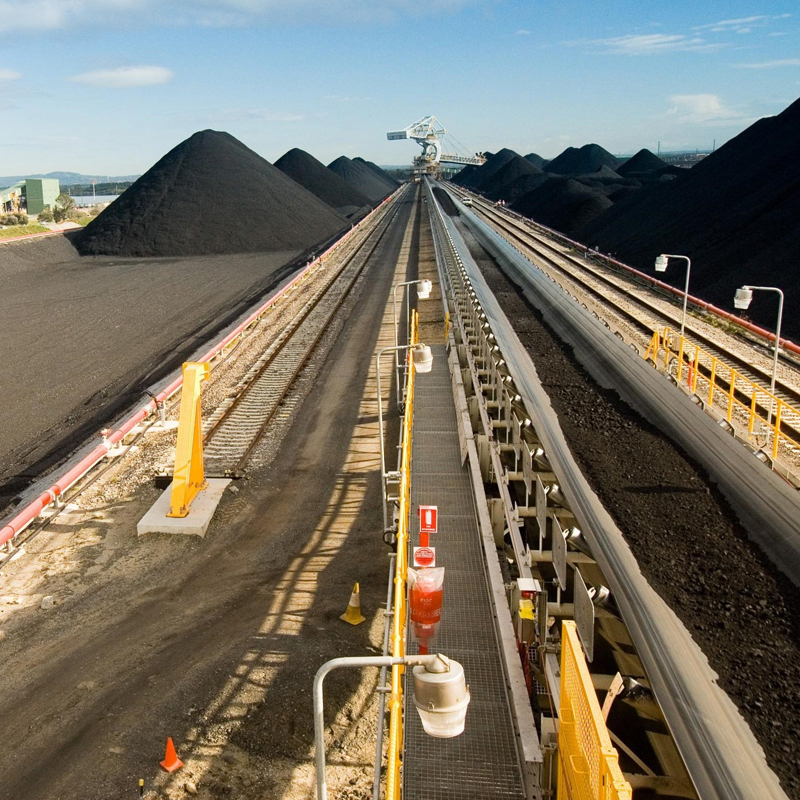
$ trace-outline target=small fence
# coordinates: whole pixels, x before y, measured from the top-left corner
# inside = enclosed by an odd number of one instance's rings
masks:
[[[771,456],[776,458],[782,445],[795,452],[800,452],[800,411],[716,357],[668,328],[655,332],[644,356],[658,368],[673,377],[677,383],[683,385],[710,407],[716,409],[730,424],[737,422],[747,426],[748,435],[755,440],[764,436],[760,446],[771,443]]]
[[[561,673],[558,742],[559,760],[558,800],[632,800],[632,787],[625,779],[618,764],[618,754],[611,741],[573,621],[564,621],[562,631]]]
[[[399,496],[399,515],[397,537],[397,551],[394,583],[394,614],[392,622],[392,656],[399,657],[405,656],[405,634],[407,611],[407,584],[410,514],[410,476],[415,370],[409,365],[406,374],[405,407],[401,436],[401,478]],[[390,715],[386,800],[399,800],[401,793],[401,758],[403,730],[403,720],[402,683],[403,665],[394,665],[392,669],[391,692],[389,705]],[[418,342],[418,315],[413,311],[411,319],[409,346]],[[411,349],[406,352],[407,359],[411,359]]]

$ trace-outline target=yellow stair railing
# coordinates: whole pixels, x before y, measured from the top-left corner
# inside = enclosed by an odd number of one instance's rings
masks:
[[[562,645],[558,745],[559,767],[557,800],[632,800],[632,787],[624,777],[618,763],[618,754],[611,741],[573,621],[564,621],[562,629]]]

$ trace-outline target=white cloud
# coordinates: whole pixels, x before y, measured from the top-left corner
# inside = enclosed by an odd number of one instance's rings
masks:
[[[800,66],[800,59],[796,58],[789,59],[782,59],[756,63],[741,63],[732,65],[737,68],[752,69],[766,69],[787,66]]]
[[[225,110],[215,115],[216,119],[239,122],[250,121],[267,122],[288,123],[302,121],[305,117],[301,114],[290,112],[273,111],[268,109],[250,108],[237,108]]]
[[[691,30],[698,31],[702,31],[707,30],[713,32],[734,32],[743,34],[750,33],[753,27],[763,27],[775,20],[785,19],[791,17],[789,13],[778,15],[755,15],[743,18],[722,20],[717,22],[696,26]]]
[[[0,82],[8,82],[16,80],[22,78],[22,74],[18,72],[8,69],[0,69]]]
[[[102,88],[129,88],[163,84],[169,82],[173,77],[174,73],[167,68],[156,66],[131,66],[114,69],[90,71],[73,76],[71,80],[75,82]]]
[[[691,95],[673,95],[668,98],[671,106],[666,114],[681,123],[707,125],[722,124],[734,121],[742,121],[748,119],[745,115],[726,107],[718,95],[711,94],[695,94]]]
[[[516,34],[517,35],[530,35],[531,31],[527,29],[519,29],[515,32]]]
[[[195,24],[208,27],[239,26],[254,21],[286,21],[296,23],[326,21],[339,22],[343,19],[357,23],[386,23],[404,16],[425,17],[455,13],[466,7],[491,3],[495,0],[358,0],[0,0],[0,33],[23,30],[46,30],[113,22],[137,16],[145,25]]]
[[[701,36],[690,36],[679,34],[657,34],[630,34],[612,38],[567,42],[570,45],[579,45],[598,46],[604,48],[606,53],[630,55],[648,55],[679,51],[717,51],[725,45],[707,43]]]

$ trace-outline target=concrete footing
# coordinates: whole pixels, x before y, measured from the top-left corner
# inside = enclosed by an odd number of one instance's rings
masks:
[[[189,514],[182,518],[168,517],[172,488],[172,484],[165,490],[156,502],[137,524],[137,535],[148,533],[165,533],[195,535],[204,537],[213,515],[226,487],[230,484],[231,479],[207,479],[207,487],[196,495],[191,504]]]

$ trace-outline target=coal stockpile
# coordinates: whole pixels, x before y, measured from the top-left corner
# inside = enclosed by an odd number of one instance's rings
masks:
[[[533,219],[541,224],[559,231],[569,236],[575,236],[613,204],[602,192],[572,179],[561,177],[552,177],[537,188],[521,197],[510,207],[516,212]]]
[[[480,188],[481,193],[493,200],[508,200],[506,193],[507,188],[519,178],[525,176],[543,174],[541,170],[534,166],[531,162],[520,156],[516,155],[492,175],[481,183]]]
[[[635,177],[640,174],[653,173],[668,167],[668,164],[646,148],[639,151],[629,159],[624,162],[617,168],[616,172],[623,176],[631,176]]]
[[[558,156],[547,164],[547,171],[563,175],[580,175],[595,172],[605,166],[615,171],[620,165],[620,161],[599,145],[592,143],[579,148],[569,147]]]
[[[543,170],[548,162],[547,160],[537,154],[532,152],[523,157],[538,168]]]
[[[75,237],[74,244],[82,255],[103,255],[133,257],[185,256],[304,250],[327,239],[345,227],[347,220],[267,161],[227,133],[206,130],[195,134],[173,149],[143,175],[97,218]]]
[[[398,187],[400,183],[375,163],[366,160],[360,157],[355,157],[352,161],[361,163],[369,168],[385,181],[392,191]]]
[[[380,201],[394,189],[371,169],[362,162],[351,160],[343,155],[329,164],[328,168],[361,193],[366,196],[374,203]]]
[[[461,180],[456,180],[457,183],[467,189],[480,190],[482,185],[510,161],[519,156],[513,151],[509,149],[503,148],[495,154],[489,156],[484,164],[478,167],[466,177]],[[464,171],[455,177],[457,179],[464,174]]]
[[[346,216],[356,213],[365,206],[371,205],[371,200],[308,153],[298,148],[292,148],[273,164],[291,178],[324,202]]]
[[[452,182],[458,185],[465,186],[465,182],[469,180],[470,177],[480,168],[476,165],[471,164],[466,166],[453,177]]]
[[[650,271],[656,255],[663,252],[684,254],[692,258],[691,293],[736,313],[732,303],[735,289],[744,284],[776,286],[785,290],[787,308],[797,308],[800,303],[800,271],[797,264],[800,245],[800,162],[796,153],[800,139],[800,99],[777,116],[761,119],[689,170],[674,179],[632,194],[592,221],[583,232],[583,239],[643,270]],[[777,302],[772,293],[757,293],[748,313],[752,320],[774,330]],[[800,316],[788,313],[784,318],[784,335],[800,339]],[[683,280],[682,270],[670,269],[662,278],[679,286]]]
[[[794,800],[800,800],[800,755],[795,746],[796,732],[800,727],[800,600],[793,585],[752,543],[726,501],[704,470],[623,402],[615,392],[599,387],[580,365],[572,351],[554,333],[461,225],[461,229],[488,283],[532,359],[573,454],[590,484],[624,535],[646,579],[684,623],[720,677],[718,682],[739,708],[765,752],[768,763],[781,780],[784,790]]]
[[[528,193],[539,187],[553,176],[545,172],[538,172],[530,174],[524,175],[517,178],[503,187],[502,199],[507,205],[511,205]]]

